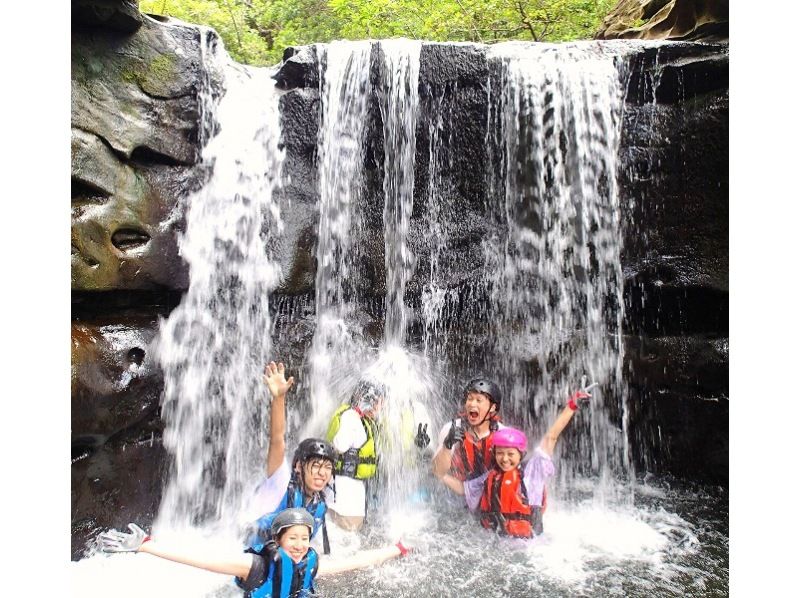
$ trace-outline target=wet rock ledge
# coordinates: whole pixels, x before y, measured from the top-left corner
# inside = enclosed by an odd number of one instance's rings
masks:
[[[188,286],[188,268],[178,255],[177,236],[184,227],[185,200],[206,176],[200,167],[200,84],[214,75],[204,72],[203,49],[217,42],[196,27],[142,15],[131,1],[73,0],[72,39],[72,551],[76,559],[100,529],[153,519],[167,470],[158,405],[164,381],[151,352],[159,318],[168,316]],[[710,43],[673,43],[643,52],[634,59],[625,109],[619,186],[625,213],[625,345],[634,453],[640,471],[677,475],[697,481],[727,484],[728,412],[728,90],[727,5]],[[271,248],[287,276],[274,296],[276,351],[299,363],[312,336],[318,191],[315,159],[319,104],[317,53],[314,46],[290,48],[275,79],[283,90],[281,109],[286,156],[284,198],[291,197],[296,210],[286,216],[286,231],[280,245]],[[486,93],[483,84],[491,72],[484,47],[425,44],[422,53],[420,96],[424,122],[441,90],[450,90],[455,170],[452,201],[460,215],[473,215],[487,188],[484,176],[473,165],[485,162]],[[371,135],[367,159],[370,231],[364,293],[376,307],[363,315],[367,334],[381,335],[380,305],[384,291],[381,216],[383,137]],[[480,270],[475,248],[487,223],[477,218],[458,228],[450,287],[468,289]],[[411,230],[420,230],[427,180],[427,124],[418,129],[415,211]],[[431,253],[423,238],[413,248],[423,271]],[[421,284],[417,276],[409,283],[407,302],[418,303]],[[714,28],[685,25],[674,31],[689,32]],[[379,132],[379,115],[369,126]],[[670,3],[676,11],[686,4],[677,1]],[[613,37],[610,25],[603,35]]]

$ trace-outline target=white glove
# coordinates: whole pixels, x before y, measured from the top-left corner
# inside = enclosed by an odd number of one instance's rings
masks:
[[[125,552],[137,552],[141,546],[145,541],[150,539],[146,532],[134,523],[130,523],[128,526],[132,533],[128,533],[111,530],[100,535],[98,539],[100,544],[101,551],[110,553]]]

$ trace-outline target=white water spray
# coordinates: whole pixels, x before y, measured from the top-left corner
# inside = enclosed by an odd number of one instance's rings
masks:
[[[224,73],[224,93],[213,115],[217,132],[203,149],[203,164],[211,171],[207,183],[187,200],[186,232],[180,238],[180,251],[190,268],[190,285],[181,303],[162,324],[157,343],[157,355],[164,372],[165,385],[162,416],[166,424],[164,443],[174,458],[174,465],[155,527],[160,530],[187,527],[207,522],[233,532],[244,490],[263,469],[266,392],[260,375],[269,356],[271,326],[268,299],[280,276],[279,266],[265,254],[266,237],[279,233],[282,225],[274,195],[284,154],[278,149],[279,119],[277,95],[269,72],[237,66],[224,53],[215,66]]]
[[[320,51],[320,72],[322,107],[318,140],[319,160],[320,220],[318,225],[316,292],[316,328],[310,351],[310,382],[313,410],[301,431],[301,437],[318,436],[326,429],[329,418],[340,401],[355,387],[365,345],[361,332],[354,324],[358,307],[357,295],[362,275],[358,265],[363,249],[357,242],[364,236],[363,173],[371,85],[369,78],[371,42],[333,42]]]
[[[616,179],[624,78],[614,54],[595,43],[557,45],[509,43],[493,47],[490,55],[501,62],[502,72],[496,116],[497,171],[502,174],[498,197],[507,235],[490,235],[484,243],[499,362],[494,366],[507,374],[509,402],[517,414],[535,413],[538,419],[527,424],[541,435],[585,374],[602,385],[588,408],[571,424],[586,432],[571,439],[573,460],[561,459],[562,479],[572,478],[576,471],[601,475],[599,498],[611,491],[613,476],[631,475],[624,422],[625,388],[622,376],[622,302],[623,280],[621,265],[622,230]]]

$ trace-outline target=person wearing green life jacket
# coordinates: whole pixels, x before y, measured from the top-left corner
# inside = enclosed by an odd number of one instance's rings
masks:
[[[381,446],[380,427],[377,421],[387,395],[387,390],[382,384],[362,379],[348,401],[342,404],[334,413],[329,426],[326,438],[342,456],[336,464],[336,482],[335,491],[327,490],[326,497],[333,521],[346,530],[357,530],[362,526],[366,517],[367,487],[369,481],[374,479],[378,471]],[[421,450],[425,449],[430,441],[428,434],[429,418],[424,407],[413,401],[411,409],[403,409],[401,416],[400,448],[405,452],[411,453],[414,446]]]
[[[377,471],[378,456],[376,451],[377,427],[376,419],[381,409],[386,392],[382,385],[362,379],[356,388],[349,401],[342,404],[334,413],[328,428],[326,438],[342,455],[335,465],[337,480],[335,492],[327,491],[326,499],[332,518],[339,526],[349,530],[359,529],[363,524],[366,514],[366,481],[374,477]]]

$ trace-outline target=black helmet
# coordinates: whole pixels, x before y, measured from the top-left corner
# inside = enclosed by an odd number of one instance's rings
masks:
[[[482,378],[477,378],[470,381],[466,386],[464,390],[465,397],[471,391],[487,394],[492,402],[496,405],[496,410],[500,409],[502,397],[500,387],[490,380]]]
[[[386,387],[382,384],[367,380],[361,380],[351,396],[351,405],[356,405],[363,402],[365,403],[372,404],[378,399],[386,396]]]
[[[282,511],[276,516],[271,525],[270,530],[272,537],[276,539],[282,530],[297,525],[306,525],[309,529],[309,533],[313,532],[314,520],[311,514],[305,508],[290,508]]]
[[[329,460],[335,463],[339,457],[338,451],[329,443],[323,439],[315,438],[307,438],[300,442],[293,456],[292,467],[299,462],[301,464],[312,458],[320,458]]]

